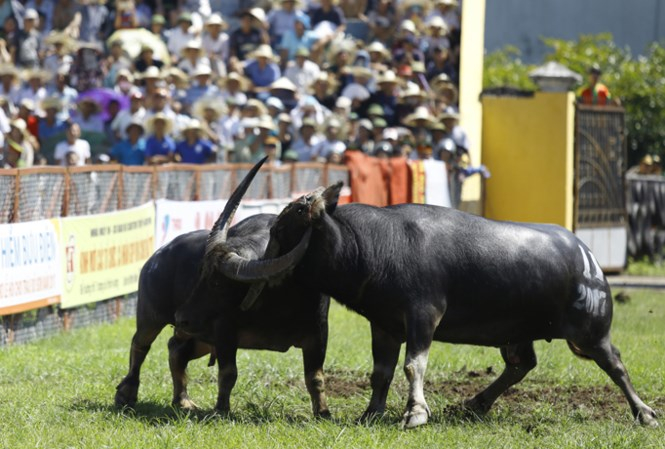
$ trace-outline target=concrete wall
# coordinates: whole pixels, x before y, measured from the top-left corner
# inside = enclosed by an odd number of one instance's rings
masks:
[[[603,32],[611,32],[618,46],[629,46],[634,54],[641,54],[650,42],[665,40],[665,0],[639,0],[635,1],[617,0],[539,0],[535,1],[515,0],[487,0],[486,12],[485,47],[489,53],[508,44],[514,45],[521,49],[524,62],[540,64],[547,49],[540,41],[540,37],[551,37],[574,40],[581,34],[597,34]]]
[[[543,93],[537,92],[533,98],[499,97],[483,97],[482,145],[483,161],[490,169],[492,176],[487,182],[485,213],[486,217],[494,219],[558,224],[572,230],[573,222],[574,110],[574,93]]]
[[[473,164],[478,165],[481,160],[482,116],[482,105],[479,99],[482,88],[482,84],[484,57],[485,1],[486,0],[465,0],[461,26],[462,34],[461,40],[460,77],[459,107],[460,111],[460,125],[466,130],[471,142],[470,156]],[[462,202],[460,209],[477,214],[482,213],[480,176],[473,176],[464,183],[462,194]]]

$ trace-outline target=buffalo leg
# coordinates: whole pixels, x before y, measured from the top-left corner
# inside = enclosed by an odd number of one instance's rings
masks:
[[[306,386],[311,399],[313,412],[314,416],[318,417],[327,418],[331,417],[327,404],[325,392],[325,380],[323,370],[327,347],[328,332],[327,315],[327,308],[329,304],[329,298],[325,305],[325,310],[321,313],[325,313],[325,317],[314,330],[311,335],[305,342],[302,349],[305,379]]]
[[[412,314],[415,316],[407,318],[407,341],[404,371],[409,383],[409,395],[406,410],[403,417],[402,428],[412,428],[426,424],[431,413],[424,396],[424,377],[427,365],[429,352],[435,330],[443,314],[437,315],[420,310]]]
[[[506,364],[504,370],[499,377],[486,388],[471,399],[465,402],[465,407],[477,415],[482,415],[487,413],[497,398],[509,388],[522,380],[530,370],[536,366],[537,361],[532,342],[524,344],[505,346],[500,349],[503,358]]]
[[[173,396],[172,405],[191,410],[196,409],[196,405],[189,397],[187,391],[187,380],[186,369],[189,361],[201,357],[210,352],[210,346],[191,338],[184,340],[174,335],[168,342],[169,352],[169,363],[173,384]]]
[[[236,357],[238,346],[236,331],[235,326],[226,320],[222,323],[218,322],[216,325],[216,332],[217,336],[215,349],[218,360],[218,395],[217,402],[215,407],[217,411],[223,414],[228,414],[230,411],[230,399],[231,393],[235,385],[238,376],[236,361]]]
[[[140,381],[140,369],[150,349],[151,345],[162,330],[163,326],[147,326],[137,325],[137,330],[132,339],[130,351],[130,355],[129,372],[116,388],[115,403],[117,407],[134,407],[136,403]]]
[[[373,369],[371,376],[372,395],[368,407],[361,417],[360,421],[369,421],[374,417],[383,414],[385,410],[387,397],[390,385],[392,381],[399,356],[401,342],[397,341],[389,334],[385,332],[376,325],[371,323],[372,343]]]
[[[629,404],[634,417],[639,420],[641,424],[649,426],[658,426],[655,412],[640,399],[635,390],[631,382],[627,371],[620,359],[620,352],[610,342],[608,337],[598,345],[589,347],[574,342],[577,347],[581,349],[583,355],[592,358],[601,369],[606,372],[613,381],[623,392]]]

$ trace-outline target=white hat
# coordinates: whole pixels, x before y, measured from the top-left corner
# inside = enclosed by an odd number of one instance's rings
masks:
[[[417,30],[415,24],[412,20],[406,19],[401,23],[400,28],[401,30],[408,31],[413,34],[417,34]]]
[[[266,129],[271,130],[271,131],[275,129],[275,125],[271,116],[267,115],[261,115],[258,122],[256,125],[257,128],[262,128]]]
[[[404,118],[403,123],[407,126],[412,127],[419,126],[418,121],[424,121],[428,124],[433,122],[434,120],[427,107],[423,106],[418,106],[414,112],[408,115]]]
[[[214,110],[218,118],[227,112],[227,107],[225,102],[221,101],[219,97],[204,96],[199,99],[193,104],[192,109],[192,115],[199,118],[203,118],[206,109],[210,109]]]
[[[212,72],[211,68],[206,64],[197,64],[193,71],[192,72],[191,76],[193,77],[202,76],[209,76],[213,73]]]
[[[248,14],[260,22],[265,23],[266,21],[266,16],[265,12],[262,8],[256,7],[257,8],[253,8],[248,11]]]
[[[39,16],[38,11],[32,8],[29,8],[25,10],[24,16],[24,20],[39,20]]]
[[[141,79],[145,79],[152,78],[160,79],[162,78],[162,74],[159,69],[155,66],[149,66],[143,73],[140,77]]]
[[[269,97],[266,101],[266,105],[270,107],[273,107],[281,111],[284,110],[284,105],[282,101],[279,98],[275,97]]]
[[[437,16],[432,16],[426,23],[427,27],[432,28],[440,28],[448,30],[446,29],[448,28],[445,22],[441,16],[435,15]]]
[[[163,121],[165,124],[165,134],[170,134],[173,127],[173,120],[167,115],[162,112],[158,112],[150,117],[146,122],[146,126],[148,133],[152,134],[154,131],[154,125],[156,121]]]
[[[396,76],[394,71],[390,70],[388,70],[382,74],[377,78],[376,82],[377,84],[388,83],[400,84],[401,83],[401,79]]]
[[[206,20],[205,25],[206,27],[211,26],[221,26],[225,28],[227,24],[224,21],[222,17],[219,13],[214,13],[210,15],[210,17]]]
[[[193,118],[188,121],[186,125],[182,130],[184,133],[184,131],[193,130],[202,131],[203,129],[201,124],[199,120],[194,118]]]
[[[261,44],[249,55],[250,57],[255,59],[259,57],[264,57],[270,59],[274,59],[275,57],[271,47],[267,44]]]
[[[181,53],[182,54],[184,54],[188,49],[192,49],[196,50],[200,55],[203,51],[201,41],[197,39],[190,39],[190,41],[189,39],[183,48],[182,46]]]
[[[281,77],[275,81],[269,86],[271,90],[287,90],[292,92],[296,92],[297,88],[295,84],[285,77]]]

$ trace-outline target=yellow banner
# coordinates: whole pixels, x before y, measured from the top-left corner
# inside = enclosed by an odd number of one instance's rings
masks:
[[[63,289],[61,307],[67,308],[115,297],[137,291],[139,273],[144,263],[154,251],[155,211],[152,202],[135,208],[111,213],[79,217],[68,217],[61,220]]]

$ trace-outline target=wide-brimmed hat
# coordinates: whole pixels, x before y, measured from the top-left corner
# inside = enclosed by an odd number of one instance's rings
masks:
[[[400,78],[396,76],[395,72],[391,70],[387,70],[378,76],[376,80],[376,85],[387,83],[391,83],[396,85],[400,85],[404,82]]]
[[[325,71],[321,71],[318,77],[312,81],[308,87],[308,93],[315,93],[315,84],[318,82],[326,83],[327,86],[326,91],[326,95],[331,95],[337,90],[338,86],[338,82],[336,78],[331,74]]]
[[[146,122],[146,131],[150,134],[154,133],[154,128],[155,122],[160,121],[165,122],[165,134],[170,134],[173,128],[173,120],[167,115],[162,112],[158,112],[150,117]]]
[[[418,106],[414,112],[406,116],[403,121],[404,125],[409,126],[407,127],[428,126],[434,122],[434,118],[431,114],[428,108],[424,106]]]
[[[296,92],[297,86],[286,77],[281,77],[272,83],[271,83],[269,87],[270,90],[285,90],[293,92]]]
[[[64,50],[70,52],[75,51],[76,47],[76,41],[64,32],[55,30],[50,32],[44,40],[44,43],[48,45],[62,45]]]
[[[346,73],[353,75],[354,78],[361,78],[370,79],[373,77],[373,73],[371,69],[367,67],[359,65],[354,65],[347,68]]]
[[[244,109],[249,108],[255,108],[257,111],[259,116],[265,115],[268,114],[268,110],[264,103],[259,100],[254,98],[249,98],[243,107]]]
[[[59,112],[62,108],[62,102],[59,97],[54,96],[50,96],[42,100],[40,104],[40,108],[43,110],[51,109],[55,109]]]
[[[35,101],[29,98],[23,98],[19,103],[18,107],[23,107],[27,109],[29,111],[34,111],[35,109]]]
[[[452,6],[456,7],[459,6],[459,1],[457,0],[435,0],[434,4],[437,5],[443,5]]]
[[[411,97],[417,97],[423,101],[427,96],[417,84],[412,82],[407,82],[406,87],[401,91],[399,95],[400,99],[405,99]]]
[[[225,102],[221,101],[219,97],[204,96],[200,98],[193,104],[192,109],[192,115],[198,118],[203,119],[205,110],[212,109],[215,113],[218,118],[227,112],[227,107]]]
[[[266,22],[266,15],[264,9],[257,7],[245,10],[241,13],[241,17],[243,15],[248,15],[254,19],[262,23],[262,24]]]
[[[200,121],[199,120],[195,118],[191,118],[191,119],[187,121],[187,123],[182,129],[183,132],[194,130],[200,132],[204,131]]]
[[[213,72],[211,68],[206,64],[197,64],[190,76],[194,78],[198,76],[211,76]]]
[[[431,29],[434,28],[443,30],[445,35],[448,31],[448,27],[444,20],[441,16],[435,15],[430,18],[426,23],[427,28],[429,33],[430,31],[431,33]]]
[[[267,99],[265,103],[267,107],[272,107],[280,111],[284,110],[284,104],[279,98],[272,96]]]
[[[287,123],[292,123],[292,120],[289,114],[283,112],[278,115],[278,122]]]
[[[413,34],[417,34],[418,32],[415,24],[412,20],[408,19],[407,19],[402,22],[400,26],[400,30],[405,31],[407,31]]]
[[[366,51],[369,53],[381,53],[384,57],[388,57],[390,55],[390,51],[386,48],[384,44],[378,41],[375,41],[371,43],[366,47]]]
[[[295,53],[295,57],[302,57],[309,58],[310,56],[310,50],[305,47],[299,47],[296,51]]]
[[[143,73],[138,76],[141,80],[150,79],[161,79],[164,77],[163,76],[159,69],[155,66],[149,66]]]
[[[181,54],[183,55],[185,54],[187,50],[195,50],[200,56],[203,52],[203,49],[201,41],[197,39],[191,39],[187,41],[187,42],[181,49]]]
[[[229,81],[235,81],[239,83],[239,89],[242,91],[248,91],[251,85],[251,81],[247,78],[237,72],[229,72],[226,77],[219,79],[218,83],[221,87],[225,87]]]
[[[214,13],[210,15],[210,17],[205,21],[204,25],[205,27],[214,26],[219,26],[223,28],[221,29],[224,29],[228,27],[227,23],[223,20],[222,16],[218,13]]]
[[[133,83],[134,81],[134,76],[130,70],[126,68],[123,68],[119,69],[115,76],[115,82],[117,83],[118,78],[122,76],[126,78],[128,82]]]
[[[13,64],[3,63],[1,64],[0,65],[0,76],[10,76],[14,79],[12,81],[15,83],[19,81],[19,72]]]
[[[52,74],[45,70],[37,68],[32,68],[24,70],[23,75],[23,80],[27,81],[38,78],[44,83],[48,82],[52,78]]]
[[[459,112],[458,112],[454,109],[450,108],[446,108],[446,110],[440,114],[439,115],[438,117],[440,120],[451,119],[459,120],[460,116]]]
[[[189,78],[187,74],[182,70],[176,67],[171,66],[162,70],[162,78],[166,79],[166,78],[170,77],[174,85],[179,89],[183,89],[189,86]]]
[[[259,121],[256,125],[257,128],[269,129],[267,130],[274,131],[275,129],[275,125],[273,120],[271,116],[264,114],[259,117]]]
[[[254,59],[261,57],[267,58],[271,60],[275,60],[275,55],[270,45],[266,44],[261,44],[252,52],[248,56],[249,58]]]
[[[23,133],[26,134],[27,130],[27,125],[25,121],[21,118],[17,118],[12,120],[11,120],[9,124],[10,126],[19,130]]]
[[[434,90],[438,90],[437,89],[440,84],[447,84],[452,82],[452,81],[448,75],[444,73],[442,73],[431,79],[429,83],[430,87]]]
[[[190,24],[193,23],[192,15],[190,12],[184,11],[178,17],[177,22],[179,23],[183,21],[189,22]]]
[[[38,20],[39,18],[39,14],[37,10],[33,8],[29,8],[25,10],[24,15],[24,20]]]

